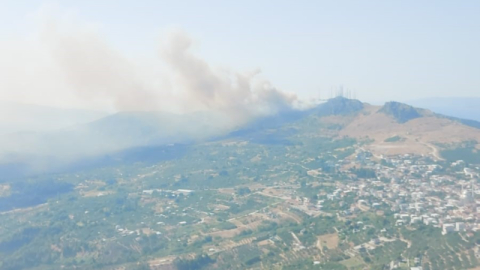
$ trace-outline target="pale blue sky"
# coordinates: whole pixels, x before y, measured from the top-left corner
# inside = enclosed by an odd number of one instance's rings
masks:
[[[244,71],[260,68],[264,77],[268,78],[275,86],[285,91],[297,93],[300,97],[318,97],[319,90],[325,98],[329,91],[341,85],[356,92],[359,99],[372,102],[395,100],[402,101],[426,97],[465,96],[480,96],[480,1],[262,1],[138,1],[100,0],[66,1],[4,0],[0,2],[0,42],[20,33],[28,33],[32,27],[31,16],[47,4],[57,6],[62,10],[72,11],[81,21],[96,24],[109,44],[130,57],[148,57],[155,53],[159,34],[172,27],[182,29],[198,42],[196,53],[215,66],[227,66],[237,70]]]

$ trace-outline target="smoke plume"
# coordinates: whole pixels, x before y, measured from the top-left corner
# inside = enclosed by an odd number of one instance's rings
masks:
[[[259,80],[254,80],[257,73],[247,74],[226,71],[222,72],[215,71],[207,62],[193,55],[190,51],[192,44],[192,40],[186,35],[180,32],[174,32],[169,35],[166,45],[161,50],[161,57],[168,65],[172,69],[174,76],[172,79],[186,97],[185,103],[188,104],[200,105],[208,109],[221,111],[226,113],[237,119],[243,119],[254,116],[275,113],[290,108],[296,99],[295,95],[285,93],[278,90],[267,81]]]
[[[53,26],[44,33],[44,37],[49,46],[50,51],[54,59],[58,64],[68,86],[76,93],[79,98],[87,100],[105,99],[111,102],[116,110],[122,111],[127,110],[158,110],[156,102],[159,98],[160,93],[155,91],[149,87],[148,82],[141,80],[138,75],[134,65],[120,54],[111,48],[102,40],[96,35],[89,33],[77,33],[75,36],[70,33],[60,33]]]
[[[60,103],[66,107],[71,103],[97,109],[112,109],[116,111],[167,111],[188,112],[194,110],[210,110],[219,112],[228,116],[235,121],[243,121],[259,115],[273,114],[291,107],[296,101],[296,95],[285,93],[275,88],[270,82],[258,78],[258,71],[243,73],[212,67],[208,62],[191,53],[192,39],[180,31],[173,31],[161,38],[162,42],[157,55],[152,55],[150,66],[127,57],[112,47],[98,32],[75,26],[65,27],[54,20],[47,20],[33,40],[25,40],[23,46],[12,46],[10,52],[3,50],[11,58],[0,70],[5,70],[7,79],[0,85],[3,89],[1,95],[8,98],[11,90],[17,93],[16,101],[39,102],[47,105]],[[20,68],[8,67],[12,63]],[[21,101],[23,95],[28,98]]]
[[[41,27],[28,36],[0,42],[0,100],[68,108],[82,108],[114,112],[139,111],[86,125],[77,125],[61,130],[41,133],[9,134],[13,131],[0,130],[0,163],[27,160],[42,160],[48,156],[56,163],[133,147],[176,142],[181,139],[193,141],[223,134],[256,117],[274,114],[291,108],[298,103],[296,96],[276,89],[270,82],[259,77],[259,71],[243,73],[215,67],[191,52],[193,40],[182,31],[172,31],[163,37],[155,52],[147,62],[133,58],[117,50],[95,29],[69,22],[48,19],[40,23]],[[18,122],[15,116],[5,113],[0,120],[0,127]],[[48,113],[48,119],[38,116],[30,123],[60,122],[58,117]],[[202,113],[180,115],[176,114],[157,114],[160,112],[189,112],[207,111]],[[158,112],[154,114],[143,114],[150,111]],[[40,161],[40,167],[47,166]],[[37,108],[42,113],[45,108]],[[22,129],[29,132],[34,129]]]

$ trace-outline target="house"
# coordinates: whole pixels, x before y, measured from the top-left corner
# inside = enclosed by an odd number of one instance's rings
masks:
[[[455,225],[450,223],[446,224],[444,224],[443,227],[442,234],[444,234],[444,235],[451,232],[455,231]]]
[[[465,229],[465,223],[463,222],[456,222],[455,226],[455,230],[458,231],[464,231]]]

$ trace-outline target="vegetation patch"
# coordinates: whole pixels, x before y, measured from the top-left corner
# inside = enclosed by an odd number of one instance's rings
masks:
[[[390,137],[384,140],[384,142],[400,142],[405,141],[405,138],[401,137],[397,135],[397,136]]]
[[[409,105],[397,102],[387,102],[380,110],[379,112],[381,112],[391,116],[394,117],[397,122],[401,123],[405,123],[413,119],[421,117],[422,115],[419,111],[419,110]]]
[[[440,151],[441,156],[445,159],[450,162],[454,162],[459,160],[463,160],[467,163],[474,164],[480,164],[480,151],[474,147],[478,144],[475,142],[465,142],[458,145],[450,146],[446,146],[449,148]]]

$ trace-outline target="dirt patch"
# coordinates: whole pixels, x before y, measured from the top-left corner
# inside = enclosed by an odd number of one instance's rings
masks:
[[[336,249],[338,246],[339,242],[338,233],[334,233],[330,234],[327,234],[319,236],[318,235],[318,240],[321,246],[325,246],[329,249]]]
[[[250,159],[250,162],[258,162],[262,160],[262,159],[258,153],[256,156]]]
[[[169,265],[173,263],[173,262],[176,258],[176,256],[168,256],[166,257],[158,258],[151,260],[148,262],[150,266],[153,269],[157,269],[156,267],[167,265]]]
[[[427,113],[427,116],[411,120],[405,123],[398,123],[391,117],[385,114],[378,112],[380,106],[368,106],[365,110],[350,121],[338,134],[340,137],[345,136],[356,138],[368,138],[376,141],[372,144],[365,147],[376,154],[381,155],[388,155],[405,154],[410,153],[435,155],[435,149],[432,149],[432,142],[445,143],[452,143],[473,140],[480,141],[480,131],[476,129],[445,118],[436,117]],[[385,142],[385,140],[398,135],[406,140],[395,142]]]
[[[284,189],[270,188],[266,188],[260,193],[267,195],[267,196],[269,195],[277,197],[281,197],[286,195],[286,191]]]
[[[149,228],[142,228],[142,233],[147,235],[151,235],[155,233],[155,231],[154,231]]]
[[[299,225],[302,221],[302,219],[293,213],[286,211],[282,209],[277,208],[273,208],[272,211],[280,216],[284,219],[291,219],[298,223]]]
[[[85,191],[87,192],[80,191],[80,195],[84,197],[99,197],[112,194],[115,192],[113,191],[105,191],[91,190],[89,191]]]
[[[258,246],[263,246],[270,245],[272,244],[271,240],[267,240],[269,239],[258,242]]]
[[[217,190],[219,191],[217,192],[225,194],[229,194],[229,195],[235,192],[236,191],[232,188],[221,188]]]
[[[225,205],[219,204],[209,204],[208,207],[213,209],[215,211],[224,211],[230,209],[230,207]]]
[[[321,174],[321,169],[317,169],[315,170],[311,170],[307,171],[307,173],[310,177],[311,176],[315,177]]]
[[[228,240],[220,244],[220,250],[227,250],[232,249],[239,246],[244,245],[251,244],[257,238],[253,237],[248,237],[250,238],[244,238],[237,242],[231,241],[233,240]],[[217,249],[216,247],[213,248]]]
[[[247,228],[243,227],[245,228],[238,228],[227,230],[218,231],[209,233],[212,237],[218,236],[224,238],[232,238],[239,234],[240,233],[245,230],[247,230]]]

